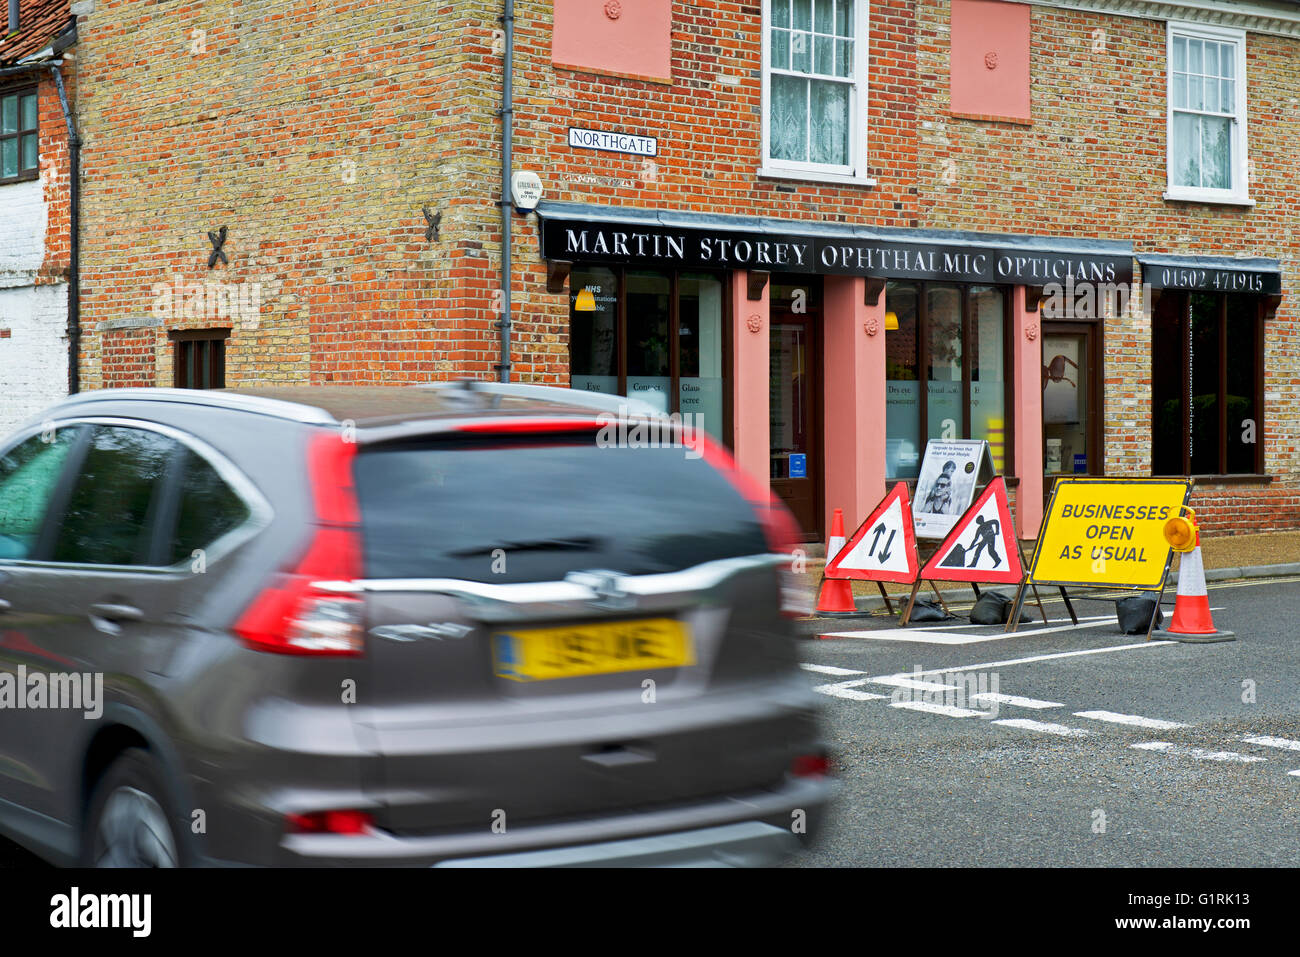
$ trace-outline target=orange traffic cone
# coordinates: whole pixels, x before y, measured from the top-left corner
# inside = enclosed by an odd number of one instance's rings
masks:
[[[1191,643],[1231,641],[1236,639],[1234,633],[1216,629],[1211,614],[1199,540],[1199,531],[1195,531],[1195,544],[1193,548],[1180,554],[1178,582],[1174,613],[1169,629],[1154,630],[1150,637]]]
[[[816,615],[827,617],[848,617],[860,614],[854,601],[851,582],[843,579],[827,579],[823,577],[816,609]],[[833,513],[832,525],[826,549],[826,560],[827,564],[842,550],[846,542],[843,519],[842,509],[836,508]]]

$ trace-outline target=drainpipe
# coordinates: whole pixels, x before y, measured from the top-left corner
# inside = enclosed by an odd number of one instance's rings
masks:
[[[79,370],[78,365],[81,331],[79,310],[80,306],[79,283],[79,245],[80,141],[71,111],[60,69],[63,61],[56,59],[19,64],[15,66],[0,68],[0,77],[33,72],[44,69],[49,69],[56,85],[67,129],[70,161],[69,208],[70,249],[68,307],[68,337],[69,341],[68,388],[70,395],[79,392]],[[10,0],[11,17],[16,7],[16,0]]]
[[[511,351],[510,338],[512,307],[511,286],[512,207],[510,194],[511,186],[513,119],[513,77],[514,0],[506,0],[502,19],[504,27],[504,53],[501,119],[502,127],[502,177],[500,206],[502,219],[502,251],[501,256],[502,312],[497,324],[500,331],[500,361],[497,365],[499,382],[511,382]]]
[[[68,307],[68,326],[69,348],[68,383],[69,395],[79,393],[79,358],[81,334],[80,313],[79,264],[79,234],[80,154],[81,143],[70,109],[62,76],[57,63],[50,63],[50,69],[56,84],[68,134],[70,173],[69,193],[70,197],[69,215],[70,249]]]

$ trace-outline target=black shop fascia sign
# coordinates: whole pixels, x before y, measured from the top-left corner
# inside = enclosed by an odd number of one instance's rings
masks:
[[[921,230],[871,229],[841,224],[801,224],[760,218],[614,209],[569,203],[548,203],[539,207],[542,258],[553,261],[666,269],[730,269],[997,284],[1047,285],[1056,282],[1130,283],[1132,279],[1133,256],[1130,243]]]
[[[1156,290],[1176,290],[1218,292],[1236,294],[1256,294],[1271,297],[1280,296],[1282,287],[1281,265],[1277,259],[1186,255],[1146,254],[1138,254],[1137,259],[1142,268],[1143,283]]]

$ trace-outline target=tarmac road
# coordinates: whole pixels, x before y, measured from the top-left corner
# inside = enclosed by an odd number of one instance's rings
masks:
[[[841,791],[817,849],[793,862],[793,866],[1300,866],[1300,772],[1300,721],[1300,579],[1210,585],[1216,625],[1236,631],[1237,641],[1217,644],[1150,643],[1118,632],[1111,603],[1079,602],[1083,627],[1026,625],[1012,638],[997,629],[956,623],[908,628],[904,637],[889,619],[838,623],[835,628],[871,628],[871,637],[802,642],[809,680],[826,689],[825,730],[835,752]],[[957,700],[957,693],[883,683],[878,679],[957,685],[944,671],[974,675],[974,687],[1015,700]],[[0,867],[44,866],[32,856],[0,838]],[[1049,617],[1063,618],[1063,607],[1049,603]],[[915,668],[939,673],[910,677]]]
[[[817,849],[794,862],[794,866],[1300,866],[1300,579],[1211,584],[1209,595],[1216,626],[1236,632],[1237,641],[1213,644],[1156,643],[1118,633],[1112,604],[1077,602],[1084,628],[1026,626],[1015,637],[960,622],[906,629],[906,637],[945,641],[983,640],[959,644],[904,641],[892,621],[871,622],[871,637],[810,640],[803,645],[810,678],[826,693],[825,726],[836,755],[842,790]],[[970,691],[995,690],[1012,699],[972,701]],[[1065,618],[1058,602],[1047,606],[1049,618]],[[934,686],[962,686],[966,700]],[[945,678],[945,669],[976,678]],[[937,674],[910,677],[916,667]],[[844,621],[836,629],[864,627]]]

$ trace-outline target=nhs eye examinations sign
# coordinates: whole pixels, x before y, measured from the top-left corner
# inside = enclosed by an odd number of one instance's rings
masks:
[[[1037,584],[1119,587],[1154,591],[1162,589],[1173,552],[1163,533],[1165,523],[1180,514],[1190,492],[1190,484],[1184,479],[1160,480],[1062,479],[1055,484],[1049,508],[1030,569],[1029,580]]]
[[[657,156],[657,137],[570,127],[569,132],[569,147],[624,153],[650,157]]]

